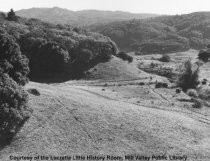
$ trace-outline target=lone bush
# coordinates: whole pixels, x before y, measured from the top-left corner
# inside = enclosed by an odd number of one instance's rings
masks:
[[[171,60],[170,56],[166,55],[163,55],[159,60],[159,61],[164,62],[170,62]]]
[[[177,88],[176,91],[177,94],[181,93],[181,89]]]
[[[202,108],[203,107],[203,103],[202,100],[195,98],[192,99],[194,103],[192,106],[194,108]]]
[[[196,90],[194,89],[189,89],[188,88],[187,93],[190,97],[198,98],[198,94]]]
[[[185,62],[182,70],[181,71],[181,72],[178,77],[177,84],[180,88],[181,87],[184,92],[188,91],[186,90],[189,89],[195,89],[199,83],[199,79],[198,81],[199,75],[199,67],[198,67],[194,70],[193,70],[191,61],[189,60]]]
[[[139,82],[138,85],[143,86],[146,84],[143,82]]]
[[[40,92],[36,89],[32,88],[34,89],[28,89],[27,91],[32,94],[36,96],[40,96]]]
[[[124,52],[119,52],[117,56],[122,59],[122,60],[127,61],[130,63],[133,61],[133,57],[129,55]]]
[[[28,100],[28,96],[26,92],[14,81],[6,74],[3,74],[0,78],[0,128],[0,144],[2,140],[6,140],[11,139],[24,123],[29,117],[30,115],[30,111],[27,104]]]
[[[201,87],[203,88],[198,88],[198,92],[199,98],[202,98],[200,99],[205,100],[210,101],[210,87]]]
[[[204,62],[208,62],[209,56],[210,58],[210,53],[204,50],[201,50],[198,55],[198,59],[203,61]]]
[[[201,83],[203,84],[201,85],[206,85],[207,83],[207,79],[203,79]]]

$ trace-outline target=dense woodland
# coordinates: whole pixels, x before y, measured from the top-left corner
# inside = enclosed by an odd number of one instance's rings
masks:
[[[139,54],[158,53],[165,53],[188,50],[189,48],[200,49],[205,47],[210,41],[210,12],[197,12],[199,13],[185,14],[187,15],[166,16],[162,16],[154,18],[143,20],[139,20],[135,19],[127,21],[116,22],[103,25],[93,25],[89,28],[93,31],[96,31],[108,36],[122,49],[129,51],[138,51]]]
[[[68,25],[56,25],[43,22],[39,20],[33,19],[28,20],[23,18],[17,17],[16,20],[9,20],[2,14],[0,22],[0,30],[2,34],[6,34],[11,36],[20,48],[22,55],[25,55],[29,60],[30,73],[29,76],[32,80],[34,79],[38,79],[45,76],[48,77],[52,76],[56,77],[58,73],[60,77],[62,75],[68,76],[72,78],[79,76],[87,70],[100,62],[104,62],[109,60],[111,56],[117,54],[117,48],[115,44],[111,39],[100,34],[86,31],[77,27],[72,27]]]

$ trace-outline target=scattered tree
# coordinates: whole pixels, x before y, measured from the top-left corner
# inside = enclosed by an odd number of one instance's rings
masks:
[[[8,11],[7,17],[7,20],[12,21],[17,21],[17,17],[13,9],[11,9],[9,13]]]
[[[191,60],[189,60],[185,62],[183,66],[183,69],[181,69],[181,72],[178,77],[177,85],[182,88],[182,90],[186,92],[189,89],[195,89],[199,83],[199,79],[198,81],[199,75],[199,67],[197,67],[194,71],[192,65]]]
[[[198,55],[198,59],[203,61],[204,62],[208,62],[209,56],[210,58],[210,53],[204,50],[201,50]]]

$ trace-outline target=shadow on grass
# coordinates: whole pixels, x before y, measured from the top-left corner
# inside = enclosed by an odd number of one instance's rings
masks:
[[[13,137],[11,138],[1,137],[0,140],[0,151],[5,147],[8,145],[10,145],[13,139]]]
[[[13,132],[9,131],[1,131],[0,136],[0,151],[6,146],[11,144],[12,142],[13,141],[17,139],[16,137],[18,132],[19,133],[24,124],[29,118],[30,117],[26,117],[21,123],[16,126],[14,131]],[[29,109],[32,114],[33,110],[31,109]]]

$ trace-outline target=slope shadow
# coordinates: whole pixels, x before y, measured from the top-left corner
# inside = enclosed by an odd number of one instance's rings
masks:
[[[0,151],[5,147],[8,145],[10,145],[13,139],[0,138]]]

